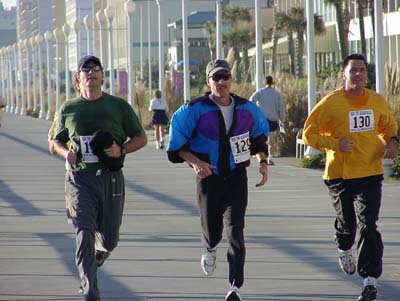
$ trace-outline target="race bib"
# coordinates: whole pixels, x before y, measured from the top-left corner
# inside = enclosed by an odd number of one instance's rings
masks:
[[[249,132],[240,135],[234,136],[230,138],[230,142],[231,148],[235,163],[240,163],[246,161],[250,159],[250,141]]]
[[[352,132],[357,132],[370,131],[374,129],[374,114],[372,109],[367,109],[369,110],[350,111],[349,114],[349,131]]]
[[[97,156],[93,154],[92,150],[89,144],[93,137],[94,136],[90,135],[88,136],[80,136],[81,149],[82,155],[82,161],[86,163],[95,163],[99,162],[99,160]]]

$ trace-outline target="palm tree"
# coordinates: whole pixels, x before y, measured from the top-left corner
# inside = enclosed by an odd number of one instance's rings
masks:
[[[342,0],[325,0],[325,3],[334,5],[335,6],[337,22],[339,37],[339,42],[341,54],[341,58],[342,60],[347,56],[349,51],[348,48],[348,32],[345,31],[345,26],[344,22],[345,22],[343,14],[343,7],[344,1]]]
[[[216,38],[215,23],[208,21],[208,22],[204,24],[203,29],[207,36],[209,49],[210,55],[210,59],[213,60],[216,58]]]
[[[280,12],[275,15],[275,23],[277,27],[278,28],[282,28],[283,31],[285,31],[288,37],[288,49],[290,69],[290,73],[295,76],[295,55],[294,40],[293,35],[295,31],[295,25],[292,21],[289,16],[284,13]]]
[[[364,19],[364,6],[368,5],[369,4],[365,1],[367,0],[357,0],[358,12],[359,26],[360,32],[360,36],[362,53],[366,58],[367,51],[366,46],[365,30]]]

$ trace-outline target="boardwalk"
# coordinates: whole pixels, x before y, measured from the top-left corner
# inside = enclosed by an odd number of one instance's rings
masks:
[[[124,171],[126,179],[127,196],[120,244],[98,273],[100,290],[104,301],[142,301],[147,300],[190,301],[223,301],[228,287],[227,282],[226,243],[225,239],[219,248],[217,270],[213,277],[207,279],[202,273],[199,262],[201,249],[199,222],[194,189],[194,176],[186,164],[172,165],[166,159],[165,152],[156,150],[151,143],[144,149],[128,157]],[[48,155],[46,134],[50,124],[48,121],[6,114],[0,133],[0,300],[46,301],[82,300],[76,293],[79,283],[74,261],[74,238],[72,226],[67,224],[64,215],[63,186],[64,168],[62,159]],[[250,198],[246,225],[247,247],[246,281],[241,293],[245,301],[341,301],[356,300],[360,289],[361,281],[358,276],[346,276],[339,270],[333,238],[333,210],[321,178],[321,171],[298,168],[294,159],[277,158],[277,165],[270,168],[270,179],[266,186],[256,190],[254,184],[260,179],[255,165],[249,169]],[[384,187],[384,201],[379,225],[385,242],[384,272],[379,285],[379,300],[400,301],[400,182],[386,181]]]

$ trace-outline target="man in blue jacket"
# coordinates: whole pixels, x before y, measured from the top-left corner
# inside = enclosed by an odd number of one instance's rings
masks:
[[[226,301],[235,301],[242,300],[239,291],[244,281],[245,246],[243,231],[245,222],[245,215],[248,199],[248,186],[246,167],[250,165],[250,155],[255,155],[260,165],[259,170],[262,176],[261,180],[256,186],[263,186],[268,179],[268,166],[266,158],[268,154],[267,142],[269,131],[269,126],[261,110],[253,103],[230,92],[232,81],[231,66],[224,60],[218,59],[210,62],[206,67],[207,84],[211,91],[193,100],[179,108],[172,117],[167,152],[169,160],[174,163],[187,162],[193,169],[196,176],[198,201],[203,235],[202,239],[204,246],[201,262],[202,269],[207,276],[213,275],[216,265],[216,252],[218,243],[222,240],[223,224],[227,227],[226,231],[229,244],[227,256],[229,264],[229,280],[230,288],[226,297]]]

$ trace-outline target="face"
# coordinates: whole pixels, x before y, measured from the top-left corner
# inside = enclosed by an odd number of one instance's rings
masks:
[[[220,70],[215,73],[207,78],[207,84],[208,86],[211,90],[211,94],[220,98],[229,97],[229,95],[232,83],[232,77],[231,73],[224,70]]]
[[[367,72],[366,67],[364,61],[360,60],[350,60],[346,66],[343,71],[343,78],[345,81],[345,90],[348,91],[360,91],[364,89],[366,81],[367,81]]]
[[[94,88],[101,87],[103,83],[104,75],[103,71],[99,66],[92,62],[87,62],[89,63],[85,64],[77,74],[79,78],[79,82],[81,87]]]

